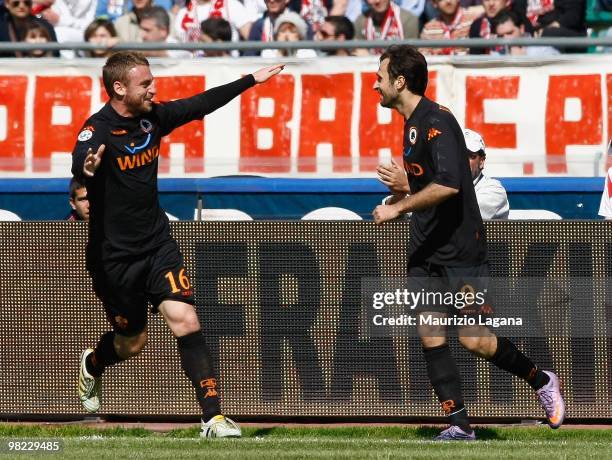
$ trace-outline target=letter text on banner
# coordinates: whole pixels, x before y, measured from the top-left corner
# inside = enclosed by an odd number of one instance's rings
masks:
[[[373,89],[376,78],[376,73],[364,72],[361,76],[361,101],[359,125],[360,159],[360,171],[371,172],[375,169],[379,162],[379,149],[388,148],[397,159],[398,164],[402,164],[403,134],[403,117],[395,110],[391,110],[391,119],[389,123],[380,123],[378,119],[378,109],[380,101],[379,93]],[[429,72],[429,80],[426,92],[428,98],[435,101],[437,97],[437,86],[436,82],[437,72]]]
[[[551,173],[567,173],[567,166],[565,161],[566,147],[570,145],[596,145],[601,143],[603,127],[602,108],[601,75],[563,75],[563,76],[549,76],[548,92],[546,100],[546,116],[545,120],[547,167],[547,171]],[[565,108],[567,99],[579,99],[581,108],[581,115],[579,120],[573,121],[566,120]]]
[[[90,113],[92,92],[92,81],[90,77],[54,76],[36,76],[34,111],[32,170],[36,172],[49,172],[51,168],[51,153],[56,152],[71,153],[77,140],[78,132]],[[61,119],[56,119],[56,113],[61,113]]]
[[[259,318],[261,365],[261,397],[265,402],[281,401],[283,396],[283,380],[289,377],[275,369],[283,369],[285,343],[289,345],[293,355],[293,362],[300,385],[301,395],[307,402],[321,400],[325,395],[325,383],[322,369],[318,361],[317,350],[312,331],[314,323],[319,313],[322,282],[315,252],[309,245],[298,242],[266,243],[259,244],[259,261],[260,265],[259,284],[260,313]]]
[[[160,154],[159,172],[164,173],[170,171],[170,144],[184,144],[184,173],[195,173],[204,172],[204,120],[195,120],[174,130],[167,136],[162,139],[162,146]],[[205,90],[205,76],[174,76],[172,77],[159,77],[155,79],[157,92],[156,100],[160,102],[189,97]]]
[[[343,73],[331,75],[303,75],[302,80],[302,106],[298,160],[298,172],[317,172],[317,144],[328,143],[332,145],[333,153],[333,172],[351,172],[351,152],[350,148],[352,107],[354,91],[353,84],[353,73]],[[326,114],[320,113],[323,100],[333,100],[335,104],[334,119],[322,119]]]
[[[290,171],[291,163],[291,131],[288,126],[293,116],[293,104],[295,85],[295,78],[291,75],[279,75],[262,85],[255,86],[241,95],[240,132],[240,159],[239,168],[240,172],[254,172],[285,173]],[[259,145],[258,135],[265,131],[270,134],[270,145]]]
[[[0,116],[0,123],[5,123],[5,138],[0,137],[0,170],[5,171],[25,171],[25,103],[28,80],[26,76],[17,75],[13,76],[0,76],[0,113],[3,112],[7,120],[3,120]]]
[[[378,114],[380,99],[379,93],[372,88],[377,77],[374,73],[361,73],[361,105],[359,125],[360,157],[360,171],[374,171],[379,162],[379,150],[383,148],[390,149],[392,155],[401,158],[402,153],[403,131],[403,117],[395,110],[391,110],[391,118],[389,123],[379,123]]]
[[[514,99],[518,98],[519,80],[520,76],[497,77],[467,76],[466,81],[466,128],[472,129],[481,134],[487,147],[498,148],[517,148],[516,125],[513,123],[485,123],[484,101],[488,99]]]
[[[206,326],[206,341],[212,354],[215,368],[219,369],[220,340],[224,337],[244,337],[246,333],[245,321],[245,311],[247,307],[241,301],[228,303],[224,298],[222,286],[226,283],[240,285],[245,282],[248,274],[248,259],[247,244],[243,242],[205,242],[195,241],[195,280],[197,311],[200,321]],[[221,260],[225,261],[224,265],[217,262]]]

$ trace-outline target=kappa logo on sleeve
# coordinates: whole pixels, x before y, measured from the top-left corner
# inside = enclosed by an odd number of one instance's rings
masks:
[[[442,132],[437,129],[432,127],[432,128],[429,129],[427,137],[427,140],[430,141],[434,138],[442,133]]]
[[[84,142],[89,140],[93,137],[93,133],[95,130],[94,126],[89,125],[85,126],[78,136],[78,141]]]

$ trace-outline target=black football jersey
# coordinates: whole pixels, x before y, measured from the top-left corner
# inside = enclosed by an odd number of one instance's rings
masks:
[[[467,266],[478,265],[487,261],[486,239],[484,226],[481,217],[470,172],[468,152],[461,128],[451,112],[446,108],[428,99],[423,97],[410,117],[404,123],[404,144],[403,161],[412,194],[419,192],[432,182],[441,185],[457,189],[459,193],[431,208],[413,212],[410,224],[410,238],[409,251],[411,264],[432,263],[447,266]]]
[[[86,183],[90,209],[88,257],[110,259],[141,255],[158,247],[171,238],[168,219],[159,204],[157,177],[161,138],[176,128],[189,122],[203,117],[225,104],[255,83],[253,76],[248,75],[232,83],[217,87],[189,98],[181,99],[166,103],[155,103],[151,111],[136,117],[124,117],[119,115],[109,103],[87,120],[80,131],[73,153],[72,174]],[[89,147],[95,153],[101,144],[105,145],[101,165],[91,179],[83,175],[83,166]]]

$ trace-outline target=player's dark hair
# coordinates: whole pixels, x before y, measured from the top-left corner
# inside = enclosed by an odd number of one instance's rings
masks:
[[[144,19],[153,19],[157,27],[163,29],[170,30],[170,18],[168,13],[163,7],[159,6],[150,6],[141,11],[138,16],[139,23]]]
[[[229,22],[223,18],[211,17],[201,22],[201,32],[206,35],[210,37],[213,41],[219,41],[228,42],[232,40],[232,33],[231,26]]]
[[[128,84],[128,74],[131,69],[140,65],[149,66],[149,63],[146,57],[141,53],[133,51],[122,51],[115,53],[108,58],[103,68],[103,80],[106,91],[109,97],[112,98],[115,94],[113,87],[114,82],[119,81],[124,84]]]
[[[77,190],[84,188],[85,188],[85,184],[81,183],[80,181],[73,177],[70,181],[69,190],[69,194],[70,198],[75,199]]]
[[[516,27],[519,27],[525,23],[518,13],[509,9],[502,9],[492,20],[493,26],[496,31],[497,26],[501,24],[505,23],[510,20]]]
[[[325,17],[325,21],[330,23],[334,26],[335,30],[335,38],[341,35],[345,36],[346,40],[352,40],[354,37],[354,28],[353,24],[347,17],[339,15],[332,15]]]
[[[405,79],[407,88],[415,95],[423,96],[427,87],[428,81],[428,76],[427,63],[425,58],[415,47],[407,45],[392,45],[380,56],[380,62],[389,58],[388,73],[393,81],[402,75]]]
[[[30,31],[37,31],[41,33],[46,39],[49,43],[51,40],[51,36],[49,31],[43,24],[36,20],[28,17],[26,24],[24,34],[24,38]]]
[[[98,18],[91,22],[87,27],[84,32],[84,41],[88,42],[91,37],[97,30],[97,29],[101,27],[107,30],[109,34],[113,37],[117,37],[118,35],[115,27],[112,21],[102,18]]]

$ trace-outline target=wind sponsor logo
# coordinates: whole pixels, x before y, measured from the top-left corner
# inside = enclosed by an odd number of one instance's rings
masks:
[[[121,171],[129,170],[142,167],[147,165],[153,162],[159,155],[159,144],[150,148],[143,152],[134,154],[126,155],[117,158],[118,165]]]

